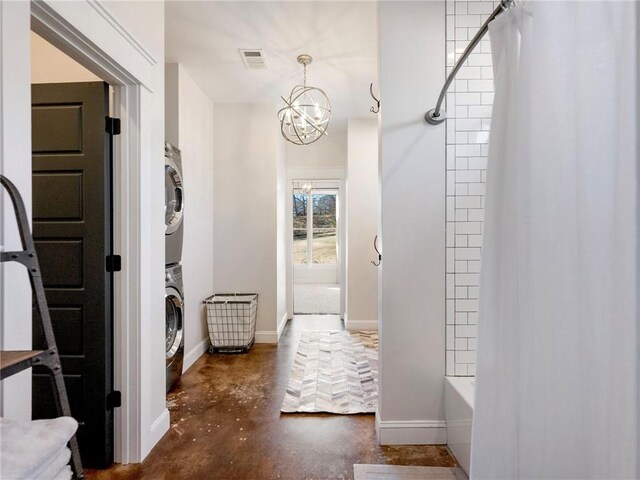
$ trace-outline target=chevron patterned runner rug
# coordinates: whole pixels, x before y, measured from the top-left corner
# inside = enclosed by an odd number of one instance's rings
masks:
[[[281,411],[287,413],[298,412],[309,413],[326,412],[339,414],[374,413],[377,405],[378,381],[378,332],[353,332],[334,330],[336,331],[303,331],[295,358]]]

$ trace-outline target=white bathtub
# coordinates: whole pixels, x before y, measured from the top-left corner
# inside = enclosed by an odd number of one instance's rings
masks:
[[[473,411],[474,393],[474,387],[475,379],[472,377],[445,377],[445,411],[447,430],[447,436],[448,446],[458,462],[469,476],[470,463],[471,431]]]

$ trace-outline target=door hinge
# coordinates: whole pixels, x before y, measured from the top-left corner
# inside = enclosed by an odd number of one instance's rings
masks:
[[[106,271],[109,272],[116,272],[121,271],[121,256],[119,255],[110,255],[106,256]]]
[[[122,399],[121,392],[119,391],[113,391],[108,394],[106,399],[107,401],[107,408],[110,409],[121,407]]]
[[[116,118],[107,116],[105,118],[106,122],[105,126],[106,132],[112,135],[119,135],[121,132],[121,122],[119,118]]]

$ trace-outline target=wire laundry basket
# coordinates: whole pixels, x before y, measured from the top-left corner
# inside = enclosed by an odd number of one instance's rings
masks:
[[[232,294],[215,294],[203,300],[211,344],[210,353],[221,352],[248,352],[255,340],[256,320],[257,315],[258,293],[234,293]]]

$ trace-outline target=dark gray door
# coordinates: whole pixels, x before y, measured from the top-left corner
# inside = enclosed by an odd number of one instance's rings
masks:
[[[105,127],[105,118],[108,114],[108,85],[101,82],[88,83],[42,84],[32,86],[33,232],[56,339],[58,346],[72,413],[80,424],[78,436],[83,463],[87,466],[101,468],[113,462],[113,411],[109,408],[107,397],[113,389],[112,370],[112,275],[105,270],[105,258],[111,251],[111,142]],[[52,385],[46,372],[33,371],[33,418],[48,418],[57,416],[52,402]],[[34,348],[40,348],[43,336],[39,326],[34,324]]]

